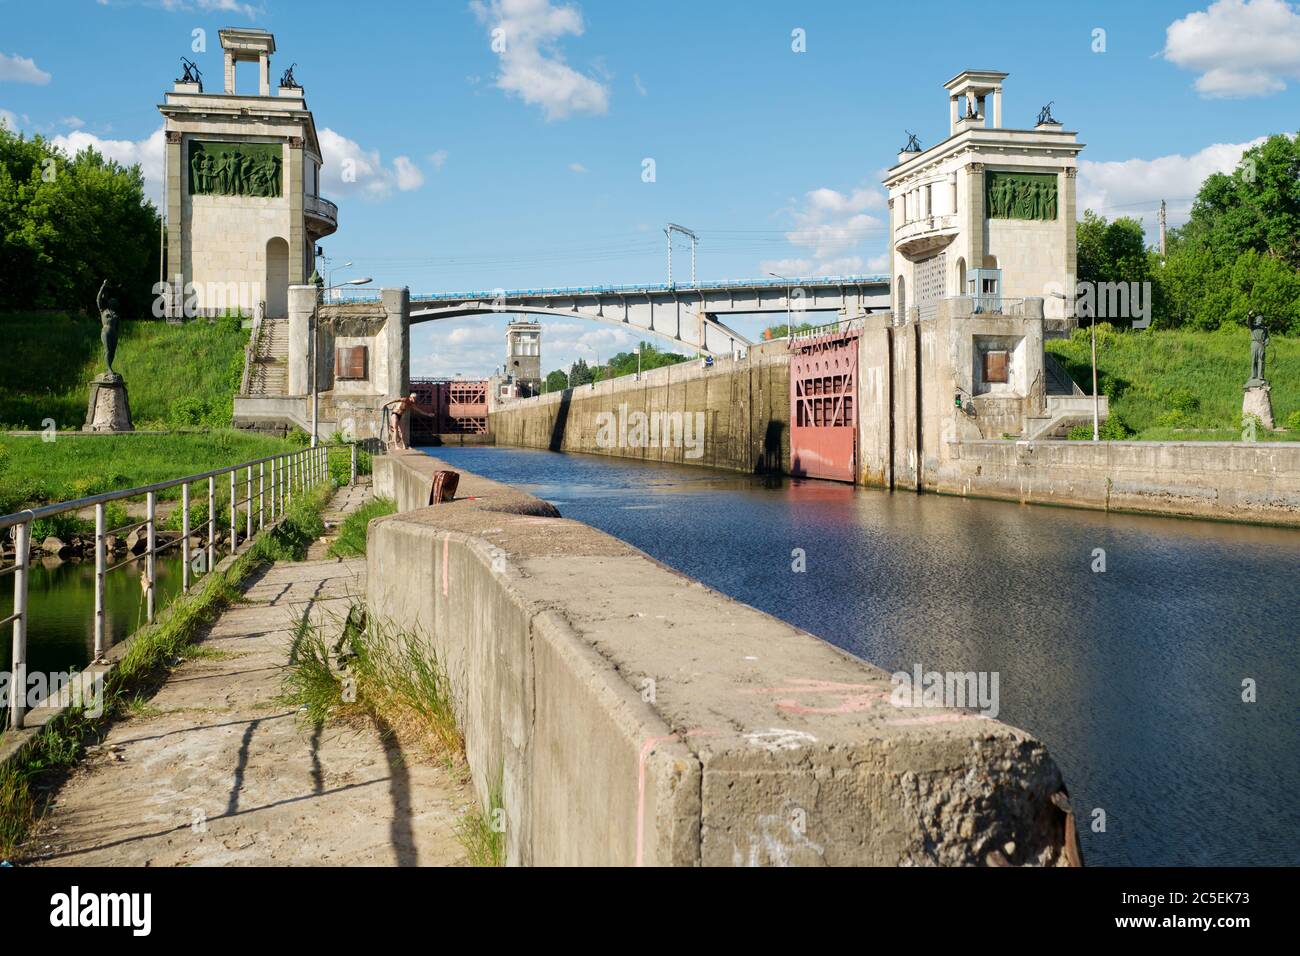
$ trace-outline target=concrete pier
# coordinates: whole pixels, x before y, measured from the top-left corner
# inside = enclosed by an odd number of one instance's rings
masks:
[[[494,791],[503,797],[508,862],[517,864],[712,865],[1060,865],[1077,858],[1066,832],[1072,827],[1060,773],[1041,742],[1010,726],[960,710],[895,706],[888,674],[804,632],[688,579],[615,538],[559,515],[551,505],[513,488],[462,471],[457,502],[427,507],[433,473],[445,464],[417,453],[375,458],[376,493],[394,496],[400,512],[370,525],[366,592],[370,612],[429,642],[451,675],[475,788],[485,805]]]

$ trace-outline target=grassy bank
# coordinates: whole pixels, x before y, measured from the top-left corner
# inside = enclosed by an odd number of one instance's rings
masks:
[[[34,436],[0,436],[0,514],[7,514],[29,505],[66,500],[180,477],[295,449],[301,446],[277,438],[230,429],[160,435],[64,436],[49,442]],[[180,497],[179,487],[160,493],[161,500]]]
[[[1248,330],[1236,327],[1210,332],[1183,330],[1117,331],[1105,322],[1097,324],[1099,389],[1109,397],[1111,412],[1139,439],[1177,441],[1203,440],[1232,441],[1241,440],[1242,389],[1249,375],[1250,341]],[[1267,357],[1275,423],[1291,426],[1290,433],[1256,433],[1260,440],[1300,440],[1300,339],[1275,335],[1271,339]],[[1076,330],[1069,340],[1048,340],[1045,347],[1065,365],[1074,379],[1086,392],[1091,392],[1091,368],[1089,331],[1086,327]]]
[[[324,531],[320,515],[332,496],[333,486],[327,482],[299,498],[278,524],[260,535],[249,550],[240,555],[224,569],[204,576],[192,592],[165,608],[156,622],[133,634],[124,654],[105,683],[103,715],[92,719],[81,710],[71,709],[49,724],[14,758],[0,766],[0,859],[11,858],[42,810],[40,790],[41,779],[69,768],[80,759],[88,742],[98,740],[113,717],[152,695],[170,670],[171,662],[181,658],[220,611],[238,599],[242,582],[258,567],[273,560],[303,560],[310,544]]]
[[[197,319],[173,326],[163,321],[122,321],[114,367],[126,380],[134,423],[140,429],[205,425],[228,427],[231,421],[233,398],[240,384],[247,335],[236,318],[221,318],[214,323]],[[0,338],[6,343],[6,371],[0,386],[0,426],[10,430],[43,428],[45,420],[52,419],[57,429],[79,429],[85,420],[88,382],[102,370],[99,317],[58,314],[4,313],[0,315]]]

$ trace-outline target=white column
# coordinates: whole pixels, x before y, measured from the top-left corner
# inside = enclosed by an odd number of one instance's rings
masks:
[[[1002,128],[1002,92],[1000,87],[993,89],[993,128]]]

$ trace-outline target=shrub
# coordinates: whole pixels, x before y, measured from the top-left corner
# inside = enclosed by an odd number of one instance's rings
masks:
[[[1285,426],[1288,431],[1300,431],[1300,408],[1291,412],[1285,420]]]

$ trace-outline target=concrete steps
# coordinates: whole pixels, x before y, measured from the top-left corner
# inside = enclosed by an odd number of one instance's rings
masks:
[[[262,324],[250,373],[247,395],[259,397],[282,397],[287,395],[288,331],[288,322],[284,320],[266,320]]]

